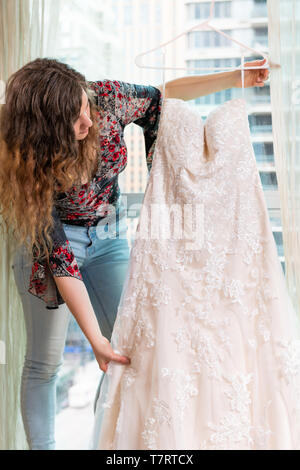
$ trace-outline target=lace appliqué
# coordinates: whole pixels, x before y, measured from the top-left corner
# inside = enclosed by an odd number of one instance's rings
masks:
[[[144,429],[141,435],[146,447],[146,449],[155,450],[160,448],[157,442],[158,434],[158,427],[161,432],[169,432],[168,428],[171,424],[172,419],[170,413],[169,407],[167,403],[157,398],[153,398],[151,410],[152,414],[151,417],[147,418],[145,422]],[[164,425],[168,425],[166,429],[162,429]]]
[[[249,374],[245,375],[238,372],[237,374],[225,377],[224,388],[224,393],[228,400],[229,404],[229,410],[220,420],[218,426],[210,422],[207,425],[212,432],[208,440],[201,441],[200,449],[219,450],[243,450],[252,449],[254,445],[261,447],[266,445],[267,439],[271,433],[271,429],[266,429],[262,426],[255,427],[252,425],[251,412],[252,399],[251,398],[251,393],[247,386],[253,381],[253,374]]]

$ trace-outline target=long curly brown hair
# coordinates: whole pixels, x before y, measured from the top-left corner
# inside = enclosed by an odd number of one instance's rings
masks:
[[[0,207],[1,225],[14,240],[16,245],[24,244],[33,255],[45,257],[48,261],[53,245],[50,233],[55,224],[52,214],[55,192],[66,192],[73,186],[81,183],[82,174],[89,180],[93,177],[97,167],[97,144],[99,131],[96,113],[97,109],[90,89],[84,76],[66,64],[54,59],[40,58],[28,63],[11,76],[6,85],[5,104],[1,106],[0,119]],[[89,101],[92,125],[86,138],[82,140],[76,140],[73,125],[79,117],[82,104],[82,89],[86,92]]]

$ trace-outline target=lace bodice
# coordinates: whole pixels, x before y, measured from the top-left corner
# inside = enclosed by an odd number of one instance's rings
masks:
[[[198,109],[187,102],[179,99],[166,99],[164,105],[164,111],[166,115],[160,126],[160,142],[161,146],[167,149],[174,156],[169,161],[170,166],[176,174],[181,168],[198,178],[210,176],[226,164],[231,165],[230,150],[232,147],[241,145],[241,140],[245,140],[245,126],[248,127],[248,120],[245,112],[246,104],[243,99],[234,99],[211,111],[204,122]],[[186,157],[190,154],[190,158]]]

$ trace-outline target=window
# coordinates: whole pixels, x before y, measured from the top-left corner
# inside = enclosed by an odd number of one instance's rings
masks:
[[[211,2],[203,2],[199,3],[191,3],[187,5],[188,20],[201,19],[205,19],[209,17],[210,11]],[[221,1],[219,2],[215,2],[214,17],[219,18],[226,17],[230,17],[231,13],[231,2],[227,1]]]
[[[219,58],[217,59],[208,59],[188,60],[186,61],[186,65],[189,70],[189,73],[193,73],[191,74],[198,73],[196,68],[208,67],[206,68],[220,67],[224,67],[224,72],[226,67],[227,68],[236,67],[240,65],[240,58]],[[214,73],[218,70],[207,70],[207,72],[205,71],[199,71],[199,73]]]
[[[268,191],[273,190],[277,190],[278,188],[278,186],[276,172],[265,172],[261,171],[260,174],[261,182],[264,190]]]
[[[256,158],[256,159],[259,164],[270,165],[274,165],[274,155],[273,144],[271,141],[270,143],[266,142],[254,142],[253,144],[253,148]]]
[[[209,105],[213,106],[214,105],[223,103],[225,101],[232,99],[233,94],[232,89],[227,89],[219,92],[203,96],[195,99],[194,102],[197,105]]]
[[[224,2],[217,2],[215,3],[215,7],[214,16],[218,18],[226,17],[230,17],[231,13],[231,8],[232,2],[226,1]]]
[[[253,35],[254,37],[253,42],[254,44],[258,42],[260,44],[263,46],[267,46],[268,44],[268,28],[266,27],[260,27],[258,28],[253,28]]]
[[[256,103],[270,103],[270,86],[267,84],[266,83],[264,87],[256,87],[252,88],[253,101]]]
[[[205,3],[202,4],[198,3],[192,3],[187,6],[188,8],[188,19],[191,20],[196,19],[200,19],[204,17],[208,17],[210,12],[209,5]]]
[[[249,118],[250,127],[251,131],[255,133],[255,132],[259,133],[264,132],[272,132],[272,120],[270,112],[269,114],[252,114]]]
[[[283,235],[281,231],[273,231],[273,235],[277,246],[278,255],[281,256],[285,255],[284,254],[283,243]]]
[[[212,47],[229,47],[232,43],[229,39],[213,31],[193,31],[188,33],[187,37],[188,39],[188,48],[193,49],[191,48]],[[226,31],[226,34],[230,35],[232,31]]]
[[[255,28],[254,27],[255,36],[258,38],[263,37],[267,37],[268,33],[268,28],[264,26],[265,27]]]
[[[267,5],[266,0],[254,0],[254,5],[251,14],[252,17],[267,17],[268,15]]]

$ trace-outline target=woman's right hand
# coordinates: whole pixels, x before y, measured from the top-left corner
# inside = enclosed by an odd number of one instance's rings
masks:
[[[74,277],[66,276],[54,276],[55,281],[63,299],[74,316],[85,336],[91,345],[100,368],[104,372],[106,372],[110,361],[114,361],[126,365],[130,364],[130,359],[124,356],[119,355],[114,352],[108,339],[102,335],[94,310],[89,297],[88,292],[83,281]]]
[[[125,365],[130,364],[130,358],[126,357],[127,356],[122,356],[114,352],[109,341],[106,337],[102,336],[97,343],[97,344],[93,346],[93,350],[97,361],[101,370],[106,373],[108,366],[108,362],[113,361]]]

